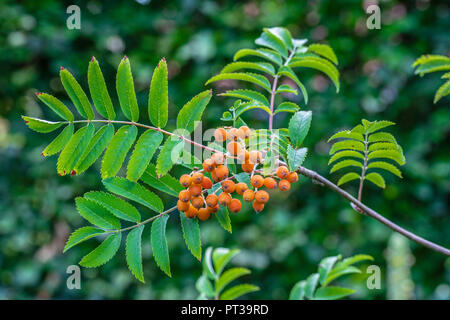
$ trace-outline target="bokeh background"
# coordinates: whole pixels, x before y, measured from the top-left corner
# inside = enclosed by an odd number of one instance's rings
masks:
[[[449,139],[450,119],[449,99],[445,98],[433,105],[434,92],[442,82],[439,75],[413,76],[412,62],[424,53],[449,55],[450,33],[450,9],[447,1],[424,0],[406,1],[320,1],[316,0],[214,1],[185,0],[175,1],[75,1],[81,10],[81,30],[68,30],[66,8],[74,1],[0,1],[0,299],[7,299],[102,299],[187,299],[196,297],[195,281],[201,273],[201,264],[188,253],[183,240],[178,219],[170,218],[167,232],[173,278],[166,277],[152,261],[149,234],[144,232],[144,265],[146,284],[137,283],[126,268],[123,247],[112,261],[99,269],[82,269],[82,290],[68,290],[66,286],[66,269],[99,243],[93,239],[62,255],[64,243],[71,230],[86,224],[75,210],[73,198],[88,191],[102,188],[97,166],[74,178],[56,176],[56,158],[43,159],[39,154],[54,136],[38,134],[28,130],[20,118],[22,114],[53,119],[53,115],[33,96],[36,91],[50,92],[69,103],[58,77],[60,65],[69,68],[87,90],[87,66],[93,54],[100,62],[112,95],[117,103],[114,87],[116,67],[124,54],[130,57],[140,104],[146,111],[149,84],[153,69],[161,57],[167,57],[169,68],[170,117],[174,119],[180,107],[193,96],[204,89],[204,82],[232,59],[234,51],[252,45],[264,26],[285,26],[295,37],[308,38],[312,42],[329,43],[338,55],[341,74],[341,91],[337,95],[329,80],[307,69],[302,76],[310,92],[310,102],[305,108],[313,111],[312,129],[305,143],[311,152],[305,165],[336,181],[338,176],[328,175],[327,137],[338,130],[355,126],[362,119],[395,121],[398,125],[391,129],[404,149],[407,163],[403,168],[404,180],[387,177],[389,186],[383,192],[367,184],[363,201],[390,219],[426,238],[449,247],[450,218],[449,213],[450,169]],[[374,220],[357,214],[336,194],[302,179],[289,194],[276,194],[264,212],[258,216],[248,208],[232,218],[233,234],[226,233],[214,219],[201,224],[203,246],[223,246],[243,249],[233,264],[249,267],[254,272],[245,280],[260,286],[263,290],[245,297],[257,299],[286,299],[293,284],[315,271],[320,258],[339,253],[346,256],[358,253],[370,254],[381,269],[381,290],[367,290],[364,275],[348,278],[345,284],[358,290],[351,298],[368,299],[450,299],[450,259],[407,240]],[[232,101],[215,96],[203,116],[207,127],[218,126],[218,117]],[[380,30],[367,30],[365,6],[377,2],[381,9],[382,25]],[[254,112],[243,118],[255,127],[263,127],[267,121],[264,115]],[[286,126],[288,118],[280,118],[275,125]],[[165,198],[167,206],[174,205],[174,199]],[[356,186],[350,185],[345,188],[355,194]],[[215,94],[224,88],[214,86]],[[168,127],[175,127],[172,119]]]

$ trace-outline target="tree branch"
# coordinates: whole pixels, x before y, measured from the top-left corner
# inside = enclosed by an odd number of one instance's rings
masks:
[[[368,207],[359,201],[350,194],[316,172],[308,169],[304,167],[300,167],[297,172],[315,181],[319,182],[325,186],[336,192],[348,200],[367,215],[377,220],[385,225],[391,229],[403,235],[411,240],[424,246],[428,248],[441,253],[445,255],[450,257],[450,250],[425,239],[399,226],[381,215],[372,209]]]

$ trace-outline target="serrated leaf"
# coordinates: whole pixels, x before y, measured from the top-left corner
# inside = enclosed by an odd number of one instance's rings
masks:
[[[376,142],[378,143],[373,143],[369,145],[368,151],[383,150],[398,150],[401,154],[402,152],[401,147],[398,145],[394,143],[388,142]]]
[[[75,199],[76,207],[81,216],[94,225],[100,228],[109,230],[114,229],[118,230],[121,227],[120,222],[111,212],[97,202],[85,198],[79,197]]]
[[[107,209],[114,215],[119,218],[128,221],[139,223],[141,219],[140,215],[136,208],[124,200],[113,195],[105,192],[97,191],[92,191],[84,194],[84,198],[94,201],[101,205]]]
[[[143,224],[129,232],[126,242],[126,259],[128,267],[132,273],[137,279],[143,283],[145,283],[143,274],[142,255],[142,233],[145,226]]]
[[[260,104],[258,103],[260,102],[252,101],[250,102],[244,103],[239,106],[235,111],[235,116],[236,118],[240,116],[245,112],[254,109],[259,109],[265,111],[266,113],[270,115],[272,114],[270,110],[267,106]]]
[[[132,181],[136,181],[142,176],[155,152],[161,143],[163,139],[163,133],[155,131],[149,129],[141,135],[136,143],[132,154],[128,163],[127,170],[127,179]]]
[[[279,104],[274,112],[274,114],[276,114],[282,112],[294,113],[301,109],[300,108],[297,104],[290,102],[281,102],[283,103]]]
[[[301,67],[312,68],[320,71],[327,75],[331,79],[334,84],[336,88],[336,92],[339,92],[340,85],[339,82],[339,72],[333,64],[326,60],[322,58],[316,57],[318,58],[308,56],[301,58],[295,58],[289,65],[289,67]]]
[[[308,52],[312,52],[322,56],[328,59],[337,65],[338,64],[338,60],[333,50],[330,46],[323,44],[311,44],[308,48]]]
[[[295,82],[300,89],[303,95],[304,100],[306,105],[308,102],[308,94],[306,89],[302,82],[300,81],[294,72],[290,67],[286,66],[282,66],[279,70],[277,74],[283,76],[285,76],[289,78]]]
[[[236,268],[232,268],[224,272],[219,278],[216,282],[216,293],[220,293],[225,286],[229,284],[229,283],[242,276],[250,274],[251,272],[249,269],[245,268],[238,267]]]
[[[338,255],[336,256],[326,257],[320,261],[318,269],[319,277],[319,282],[323,285],[324,282],[335,264],[341,257],[342,256]]]
[[[231,222],[229,215],[228,209],[226,207],[220,206],[219,205],[219,210],[215,215],[220,225],[227,231],[231,233],[232,233],[232,229]]]
[[[241,49],[237,52],[236,52],[233,58],[234,61],[246,56],[256,56],[267,60],[276,64],[281,65],[282,63],[282,59],[280,55],[280,54],[273,50],[265,49],[256,49],[258,50],[250,49]]]
[[[395,144],[397,144],[395,137],[392,134],[384,132],[376,132],[378,133],[371,134],[368,139],[369,144],[370,143],[375,142],[391,142]]]
[[[201,241],[199,224],[197,219],[193,218],[187,218],[183,212],[180,212],[180,217],[183,235],[183,237],[188,248],[194,257],[201,261]]]
[[[240,250],[239,249],[217,248],[213,251],[212,258],[212,259],[214,266],[215,271],[218,276],[220,276],[222,272],[231,259],[238,254],[239,254]]]
[[[400,170],[393,165],[385,162],[379,161],[377,162],[371,162],[367,167],[367,169],[374,169],[378,168],[379,169],[383,169],[394,174],[395,175],[401,178],[402,178],[402,175]]]
[[[63,253],[64,253],[71,248],[78,244],[82,242],[98,235],[104,234],[104,230],[93,227],[87,226],[86,227],[82,227],[76,230],[72,233],[68,239],[64,248]]]
[[[79,84],[70,72],[66,69],[62,68],[60,72],[60,76],[62,84],[74,105],[78,111],[81,116],[90,120],[94,119],[94,114],[90,103],[85,93]]]
[[[212,94],[210,90],[206,90],[193,97],[190,101],[185,104],[178,114],[177,119],[177,129],[182,129],[189,133],[193,132],[195,128],[195,122],[200,121],[203,113],[205,109],[211,98]]]
[[[293,44],[292,37],[290,33],[286,28],[278,27],[274,27],[270,28],[266,28],[265,31],[270,33],[278,38],[283,42],[287,49],[292,50],[294,46]]]
[[[361,133],[353,132],[349,130],[344,130],[339,132],[338,132],[333,135],[329,138],[327,142],[329,142],[332,140],[339,138],[345,138],[350,139],[357,140],[361,142],[364,142],[364,137]]]
[[[270,84],[266,77],[253,73],[223,73],[218,75],[214,76],[208,80],[205,84],[206,85],[216,81],[227,80],[239,80],[249,82],[257,85],[260,86],[265,89],[269,92],[271,92]]]
[[[368,158],[370,160],[374,159],[383,158],[390,159],[395,161],[400,165],[406,164],[405,163],[405,159],[404,157],[399,151],[395,150],[377,150],[369,153]]]
[[[165,142],[158,156],[157,161],[156,167],[157,171],[156,171],[158,176],[162,176],[168,173],[173,166],[180,158],[184,148],[184,140],[181,140],[175,137],[169,137]]]
[[[320,288],[316,291],[316,293],[314,297],[315,300],[334,300],[343,298],[354,293],[355,291],[356,290],[346,288],[329,286],[330,287],[326,287]]]
[[[306,280],[305,289],[304,287],[305,292],[305,296],[309,299],[311,299],[313,296],[316,289],[317,285],[319,281],[319,274],[317,273],[313,273],[315,274],[311,274]]]
[[[273,75],[275,74],[275,70],[272,64],[268,63],[259,62],[259,63],[243,61],[238,61],[240,62],[234,62],[227,65],[222,69],[220,73],[229,73],[234,72],[238,70],[245,69],[251,69],[260,71]]]
[[[164,209],[163,204],[160,198],[155,194],[141,185],[135,182],[128,180],[124,178],[117,177],[107,178],[108,179],[103,180],[103,183],[108,191],[124,197],[131,200],[141,204],[149,208],[154,211],[161,213]]]
[[[450,58],[442,55],[431,55],[427,54],[420,57],[414,62],[413,67],[417,67],[415,70],[415,74],[419,74],[422,76],[425,74],[438,71],[443,71],[450,70]]]
[[[58,159],[57,164],[57,170],[58,174],[62,176],[68,174],[75,174],[74,170],[75,166],[87,147],[94,134],[95,127],[90,123],[86,126],[81,128],[74,134],[72,136],[62,151]]]
[[[340,178],[337,184],[339,186],[343,184],[353,180],[360,179],[360,175],[353,172],[351,172],[346,174]]]
[[[72,123],[68,125],[67,125],[55,139],[45,148],[41,154],[44,156],[50,156],[59,153],[66,145],[69,141],[73,134],[74,129],[74,125]]]
[[[88,82],[91,95],[95,107],[99,114],[103,117],[110,120],[114,120],[116,115],[114,109],[101,69],[97,60],[93,57],[89,64],[88,71]]]
[[[233,287],[223,292],[220,296],[220,300],[232,300],[236,299],[245,294],[261,290],[257,286],[249,284],[242,284]]]
[[[60,127],[63,124],[59,122],[53,122],[45,120],[30,117],[24,116],[22,116],[23,119],[28,127],[33,130],[40,133],[48,133],[53,131]]]
[[[304,300],[305,292],[306,281],[302,280],[302,281],[297,282],[292,289],[289,296],[289,300]]]
[[[225,96],[238,98],[250,101],[254,100],[259,102],[263,104],[264,105],[269,106],[269,102],[265,96],[258,92],[253,90],[243,89],[238,89],[234,90],[229,90],[224,93],[219,94],[219,96]]]
[[[217,278],[212,262],[212,253],[213,249],[212,247],[208,247],[205,252],[205,256],[202,263],[203,269],[204,273],[205,272],[209,279],[214,280],[218,279]]]
[[[349,267],[342,267],[333,269],[328,275],[326,279],[323,283],[322,285],[325,286],[327,285],[334,280],[342,276],[349,274],[361,273],[361,269],[360,271],[358,268],[351,266],[347,266]]]
[[[382,120],[380,121],[376,121],[370,125],[371,126],[367,129],[367,133],[370,134],[377,131],[389,126],[395,125],[395,123],[390,121]]]
[[[369,260],[369,261],[373,261],[374,259],[372,256],[363,254],[358,254],[351,257],[344,259],[337,264],[337,267],[346,267],[359,262]]]
[[[215,297],[213,286],[211,282],[206,275],[203,274],[197,281],[196,283],[196,287],[199,292],[203,294],[207,297],[211,298]]]
[[[38,92],[37,97],[43,102],[51,109],[60,117],[65,120],[72,122],[74,119],[74,117],[72,113],[60,100],[53,96],[45,93],[39,93]]]
[[[157,264],[163,272],[165,272],[171,278],[170,263],[169,253],[168,251],[166,235],[166,229],[167,221],[170,215],[164,215],[154,220],[152,224],[151,233],[151,243],[152,247],[153,255]]]
[[[277,89],[275,93],[277,94],[282,93],[287,93],[297,95],[297,90],[286,84],[281,84]]]
[[[296,148],[300,147],[308,133],[311,124],[312,116],[312,111],[297,111],[292,117],[289,123],[289,136],[291,140],[294,147]]]
[[[136,138],[138,130],[135,125],[125,125],[120,128],[116,133],[109,144],[107,148],[102,161],[101,172],[102,179],[115,176],[121,168],[124,161],[129,150],[133,144]]]
[[[359,167],[361,168],[363,167],[362,163],[359,162],[354,160],[344,160],[337,163],[331,168],[330,173],[332,173],[338,170],[351,166]]]
[[[380,174],[374,172],[367,174],[365,177],[365,179],[370,181],[379,187],[384,189],[385,187],[385,182],[383,178]]]
[[[171,176],[172,175],[167,174],[163,176],[157,177],[156,168],[151,162],[143,174],[140,178],[143,182],[150,186],[178,198],[178,193],[184,189],[180,184],[178,180]]]
[[[279,38],[272,33],[267,29],[265,28],[263,32],[260,36],[260,37],[255,40],[255,44],[262,46],[264,46],[274,50],[284,57],[287,58],[288,54],[288,51],[285,43]]]
[[[450,94],[450,81],[446,81],[443,85],[441,85],[437,91],[436,91],[433,103],[437,103],[441,98]]]
[[[288,159],[288,163],[290,171],[296,171],[303,163],[307,155],[307,148],[294,149],[291,145],[288,145],[287,154]]]
[[[154,71],[152,78],[149,95],[148,107],[149,117],[151,122],[157,127],[162,128],[167,124],[168,118],[168,73],[166,60],[163,58],[158,64]]]
[[[365,148],[365,146],[362,142],[354,140],[346,140],[342,141],[339,141],[335,143],[334,143],[329,152],[329,155],[332,155],[338,151],[343,150],[355,150],[357,151],[364,152]]]
[[[74,168],[75,173],[79,174],[85,171],[99,158],[106,147],[114,136],[114,128],[113,124],[108,124],[108,125],[101,127],[97,132],[92,138],[82,154]]]
[[[91,252],[82,258],[79,264],[84,267],[97,267],[104,264],[114,257],[118,250],[120,246],[121,240],[121,232],[110,235],[106,240],[105,240],[95,249]]]
[[[364,160],[364,155],[363,155],[359,152],[351,150],[343,150],[345,151],[340,151],[335,153],[330,159],[328,163],[328,165],[329,165],[337,160],[342,158],[345,157],[350,157],[359,159]]]
[[[136,123],[139,119],[139,110],[136,97],[130,63],[128,58],[124,57],[121,61],[118,68],[116,79],[116,88],[121,108],[126,118]]]

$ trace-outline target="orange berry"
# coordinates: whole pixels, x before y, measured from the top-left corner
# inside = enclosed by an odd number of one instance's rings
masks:
[[[189,190],[182,190],[181,192],[180,190],[179,196],[179,200],[183,202],[188,202],[190,200],[191,196],[191,194]]]
[[[242,126],[238,129],[242,131],[243,131],[244,135],[244,139],[246,139],[250,137],[251,131],[249,127],[245,126]]]
[[[298,181],[299,178],[297,173],[296,172],[292,172],[288,175],[287,179],[290,183],[294,183]]]
[[[208,209],[210,213],[217,213],[215,212],[219,211],[220,207],[219,209],[219,204],[215,205],[217,206],[211,207],[207,207],[207,209]]]
[[[211,170],[211,178],[214,180],[212,181],[218,182],[219,180],[219,179],[216,173],[216,169],[215,168],[212,172]]]
[[[255,194],[253,190],[247,189],[249,190],[247,190],[243,193],[243,197],[244,201],[249,202],[253,201],[253,200],[255,196]]]
[[[205,172],[210,172],[214,169],[215,165],[213,160],[209,158],[205,160],[204,159],[203,165],[202,165]]]
[[[235,141],[230,141],[227,146],[227,150],[231,155],[235,156],[242,152],[242,148],[241,144]]]
[[[236,133],[238,139],[245,139],[245,131],[240,128],[239,128]]]
[[[193,197],[191,200],[191,202],[192,206],[193,206],[198,209],[203,207],[204,205],[204,201],[202,197],[200,196],[196,196],[198,197]]]
[[[264,190],[260,190],[255,193],[255,200],[259,202],[264,204],[268,202],[269,198],[269,194],[265,191]]]
[[[242,182],[238,183],[237,182],[235,190],[239,195],[243,195],[246,190],[248,190],[248,188],[247,184],[246,184]]]
[[[253,200],[252,206],[254,210],[258,213],[261,212],[264,208],[265,204],[259,202],[255,200],[254,202]]]
[[[229,174],[229,169],[224,165],[220,165],[215,169],[215,173],[219,181],[221,181],[227,178]]]
[[[237,140],[238,136],[238,129],[234,128],[231,128],[227,133],[227,139],[230,140]]]
[[[225,157],[223,153],[219,152],[212,154],[211,158],[213,161],[215,165],[220,165],[224,163],[225,159]]]
[[[256,163],[260,163],[262,160],[262,154],[261,152],[256,150],[253,150],[249,152],[249,163],[256,164]]]
[[[278,167],[276,171],[276,175],[281,179],[285,179],[289,175],[289,171],[287,167],[285,166],[282,166]]]
[[[192,182],[196,184],[200,184],[201,183],[203,178],[203,174],[200,172],[195,172],[192,176]]]
[[[276,188],[277,184],[276,180],[270,177],[266,177],[264,180],[264,186],[269,189],[273,189]]]
[[[247,150],[243,149],[237,156],[238,160],[242,163],[244,163],[248,162],[249,156],[249,152]]]
[[[227,137],[227,133],[225,129],[223,128],[217,128],[214,133],[214,137],[216,141],[221,142],[225,141]]]
[[[208,179],[210,178],[204,176],[202,180],[201,185],[204,189],[208,189],[212,188],[212,183],[211,179]]]
[[[210,215],[210,213],[208,209],[206,208],[202,208],[198,210],[198,212],[197,216],[201,221],[205,221],[205,220],[209,219]]]
[[[251,183],[253,187],[258,188],[262,187],[264,182],[264,178],[260,175],[254,175],[251,179]]]
[[[290,189],[291,185],[289,181],[287,180],[284,179],[280,180],[280,181],[278,185],[280,190],[284,191],[288,191]]]
[[[213,194],[211,194],[206,197],[206,202],[208,207],[215,207],[218,203],[219,199],[217,195]]]
[[[241,166],[243,171],[247,173],[251,173],[253,170],[255,165],[251,163],[242,163],[242,165]]]
[[[222,192],[219,196],[218,198],[219,202],[222,206],[226,206],[230,203],[232,199],[230,195],[228,193],[224,192]]]
[[[191,185],[188,190],[189,190],[189,191],[191,195],[191,196],[195,197],[200,195],[202,191],[202,189],[201,185],[197,184],[191,184]]]
[[[177,202],[177,206],[178,210],[184,212],[188,210],[190,206],[190,203],[188,202],[183,202],[179,200]]]
[[[235,190],[236,185],[235,184],[234,182],[230,180],[225,180],[227,181],[223,181],[221,185],[222,185],[222,190],[225,192],[229,193],[233,193]]]
[[[236,199],[232,199],[229,204],[228,207],[231,212],[236,213],[240,211],[242,207],[240,200]]]
[[[183,174],[180,178],[179,181],[182,186],[186,187],[186,188],[190,186],[192,182],[192,178],[187,174]]]
[[[185,216],[188,218],[192,218],[196,217],[198,213],[198,209],[194,207],[191,204],[189,208],[185,213]]]

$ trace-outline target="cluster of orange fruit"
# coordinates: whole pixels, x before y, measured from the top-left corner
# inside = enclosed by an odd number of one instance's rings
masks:
[[[223,128],[216,129],[214,136],[218,142],[230,141],[227,145],[227,154],[217,152],[203,162],[203,170],[182,175],[179,180],[180,184],[187,189],[180,191],[177,205],[178,209],[185,213],[186,217],[191,218],[197,217],[203,221],[209,219],[210,215],[218,211],[220,205],[227,207],[232,212],[236,213],[241,210],[242,204],[240,200],[231,196],[234,192],[241,196],[244,201],[251,202],[255,212],[261,212],[269,199],[268,191],[260,190],[263,186],[268,189],[274,189],[278,186],[281,191],[288,191],[293,183],[298,181],[298,174],[290,171],[285,165],[279,166],[273,174],[263,178],[254,167],[263,161],[262,152],[255,150],[248,152],[242,142],[250,136],[250,129],[244,125],[238,129],[233,127],[227,131]],[[250,183],[252,188],[244,182],[236,183],[232,181],[233,177],[229,177],[229,170],[226,164],[226,157],[231,157],[240,160],[243,172],[251,173]],[[205,192],[213,187],[213,182],[203,172],[210,173],[211,177],[214,182],[221,182],[221,187],[205,197]],[[223,191],[217,196],[216,194],[219,190]]]

